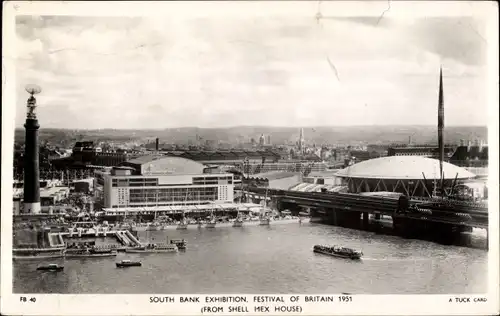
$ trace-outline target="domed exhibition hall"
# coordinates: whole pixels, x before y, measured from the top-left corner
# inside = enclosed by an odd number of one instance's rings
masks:
[[[336,176],[343,178],[343,182],[347,185],[350,193],[373,192],[385,191],[388,192],[398,192],[410,196],[431,196],[435,185],[438,186],[440,181],[440,164],[439,160],[430,158],[415,156],[391,156],[368,160],[353,165],[339,171]],[[462,168],[443,161],[444,184],[445,188],[450,188],[454,185],[476,177],[476,175]]]

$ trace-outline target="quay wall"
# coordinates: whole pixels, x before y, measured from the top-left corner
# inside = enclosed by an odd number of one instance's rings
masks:
[[[31,229],[15,229],[13,236],[13,248],[43,248],[50,247],[50,245],[47,232],[41,230]]]

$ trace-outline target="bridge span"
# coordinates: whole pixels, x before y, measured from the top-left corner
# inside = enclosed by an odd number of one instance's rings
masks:
[[[488,209],[486,204],[461,201],[448,201],[444,199],[408,199],[405,195],[399,198],[376,196],[367,196],[358,194],[330,192],[304,192],[251,187],[246,190],[258,200],[266,196],[275,203],[278,210],[288,209],[297,215],[303,208],[309,208],[312,216],[320,219],[324,222],[340,226],[359,223],[363,226],[368,224],[369,215],[373,214],[377,220],[382,216],[391,217],[393,230],[400,235],[417,238],[419,234],[433,234],[446,235],[470,231],[474,228],[488,229]]]

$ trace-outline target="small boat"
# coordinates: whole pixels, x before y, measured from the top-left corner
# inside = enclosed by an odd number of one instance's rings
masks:
[[[239,211],[238,211],[235,221],[234,221],[232,226],[235,227],[242,227],[244,222],[240,215]]]
[[[206,223],[205,228],[215,228],[217,223],[213,213],[213,210],[211,211],[210,220]]]
[[[345,258],[355,260],[360,260],[363,255],[363,253],[350,248],[343,247],[337,246],[332,246],[316,245],[312,248],[315,253],[319,253],[329,255],[331,256]]]
[[[261,209],[260,214],[260,225],[270,225],[270,218],[267,214],[266,210],[267,206],[267,190],[266,188],[266,193],[264,201],[264,205]]]
[[[187,248],[187,242],[183,239],[171,239],[170,242],[171,244],[176,245],[179,250],[186,250]]]
[[[182,219],[178,225],[177,228],[179,230],[183,230],[187,229],[188,225],[187,221],[186,220],[185,213],[183,210],[182,215]]]
[[[242,227],[244,223],[244,222],[241,218],[237,217],[239,218],[235,218],[237,219],[234,221],[232,226],[235,227]]]
[[[179,251],[177,245],[173,244],[148,244],[148,245],[131,248],[126,250],[127,253],[167,253],[175,252]]]
[[[182,222],[178,224],[176,229],[179,230],[186,230],[188,227],[187,222],[186,224],[183,220]]]
[[[270,225],[270,218],[266,216],[264,216],[260,218],[260,223],[258,224],[263,225]]]
[[[205,228],[215,228],[217,223],[216,222],[215,220],[210,220],[207,224],[206,222]]]
[[[142,263],[140,261],[122,260],[121,262],[117,262],[116,265],[117,268],[131,267],[136,266],[142,266]]]
[[[60,266],[57,264],[47,264],[49,265],[39,266],[37,269],[37,270],[42,271],[52,271],[56,272],[61,271],[64,269],[64,266]]]

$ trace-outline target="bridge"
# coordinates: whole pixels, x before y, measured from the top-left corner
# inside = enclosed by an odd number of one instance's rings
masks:
[[[252,187],[246,190],[258,199],[262,199],[267,195],[276,205],[279,210],[289,209],[293,213],[297,213],[304,207],[311,209],[311,216],[323,218],[321,219],[334,225],[341,225],[348,222],[353,223],[359,222],[368,223],[369,214],[374,214],[377,219],[382,215],[391,217],[393,221],[393,229],[404,235],[412,235],[428,231],[438,231],[443,234],[467,231],[472,231],[472,228],[488,229],[488,206],[484,203],[475,203],[463,201],[450,201],[442,199],[409,199],[404,196],[399,198],[376,196],[367,196],[358,194],[331,192],[303,192],[271,189]]]

